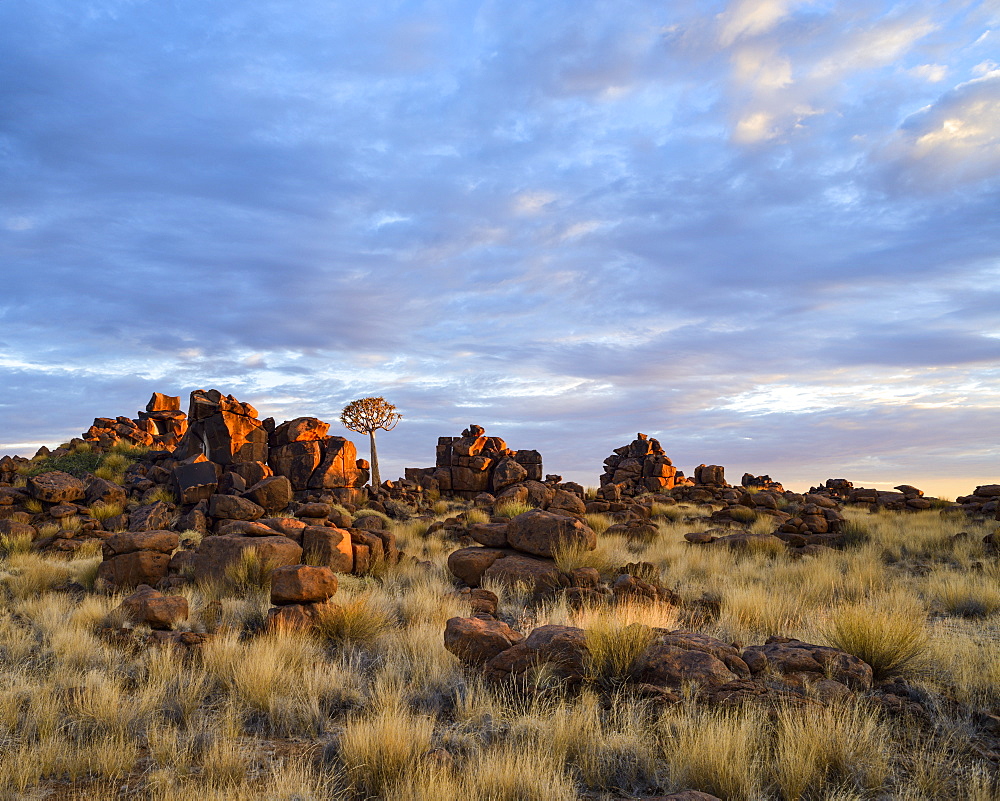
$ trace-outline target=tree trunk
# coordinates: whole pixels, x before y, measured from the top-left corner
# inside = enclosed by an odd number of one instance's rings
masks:
[[[370,436],[371,454],[371,484],[372,488],[376,488],[381,484],[378,464],[378,460],[376,446],[375,431],[373,430],[369,432]]]

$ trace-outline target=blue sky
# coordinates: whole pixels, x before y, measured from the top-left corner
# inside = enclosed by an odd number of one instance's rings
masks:
[[[703,462],[725,464],[730,480],[763,471],[795,488],[841,476],[865,485],[911,483],[954,497],[1000,474],[1000,2],[867,2],[376,2],[9,0],[0,6],[0,453],[29,452],[80,433],[97,415],[135,414],[153,390],[179,394],[215,386],[282,420],[308,413],[331,421],[351,398],[384,394],[406,417],[380,444],[383,477],[432,463],[435,439],[477,422],[515,447],[540,449],[548,470],[594,485],[604,457],[639,431],[658,436],[681,470]]]

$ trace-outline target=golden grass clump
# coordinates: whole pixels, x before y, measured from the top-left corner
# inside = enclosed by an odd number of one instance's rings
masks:
[[[464,512],[463,515],[465,522],[470,525],[480,523],[486,523],[490,522],[490,515],[485,510],[477,508],[472,508]]]
[[[397,625],[395,613],[384,601],[370,592],[363,592],[341,603],[330,603],[320,607],[316,617],[316,630],[322,638],[336,642],[371,644]]]
[[[531,511],[534,507],[527,503],[510,500],[504,500],[496,503],[493,509],[494,516],[506,518],[513,518],[521,514]]]
[[[928,642],[926,615],[919,603],[912,596],[898,592],[857,602],[844,604],[831,610],[828,619],[818,628],[829,644],[856,656],[870,665],[876,678],[881,679],[902,672],[919,660]]]
[[[890,753],[887,747],[892,738],[879,714],[869,707],[851,703],[818,708],[786,707],[779,710],[776,722],[774,767],[774,779],[784,799],[821,797],[824,790],[830,787],[843,786],[865,791],[874,791],[882,786],[890,771]]]
[[[350,718],[345,725],[339,739],[340,757],[346,775],[352,786],[363,793],[384,797],[392,797],[385,794],[410,770],[421,761],[430,750],[434,727],[434,718],[415,714],[400,705],[391,702],[371,712]]]
[[[101,501],[97,501],[88,508],[90,516],[102,522],[110,518],[122,514],[124,510],[124,506],[119,503]]]
[[[947,614],[970,618],[984,618],[995,614],[1000,608],[1000,583],[995,576],[985,573],[974,573],[952,570],[934,572],[927,580],[926,589],[927,595],[933,604],[941,609]]]
[[[768,725],[764,711],[759,708],[729,710],[694,708],[686,705],[665,711],[659,722],[662,754],[672,786],[678,788],[695,789],[725,798],[753,799],[764,796],[767,736]]]

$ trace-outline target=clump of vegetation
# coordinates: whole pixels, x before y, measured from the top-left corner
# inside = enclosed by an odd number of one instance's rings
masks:
[[[510,500],[504,500],[496,504],[493,511],[495,516],[507,518],[513,518],[519,515],[532,510],[534,507],[527,503]]]
[[[755,522],[758,518],[758,514],[754,510],[747,507],[737,506],[729,508],[729,515],[731,519],[737,522],[749,525]]]
[[[897,593],[839,606],[832,610],[828,621],[820,627],[829,644],[856,656],[870,665],[876,678],[883,679],[903,671],[919,659],[928,642],[925,612],[915,600],[901,593]]]
[[[395,626],[397,621],[391,609],[383,602],[369,593],[360,593],[344,603],[329,603],[320,607],[317,614],[317,629],[321,637],[328,640],[344,643],[349,642],[370,644]]]
[[[97,501],[88,508],[88,512],[90,516],[102,522],[122,514],[124,510],[124,506],[119,503],[101,501]]]
[[[485,510],[477,508],[472,508],[463,513],[464,520],[468,524],[486,523],[490,522],[490,515]]]
[[[260,593],[269,592],[271,576],[275,568],[274,563],[262,556],[256,547],[248,547],[241,551],[237,559],[225,569],[225,580],[233,592],[240,593]]]

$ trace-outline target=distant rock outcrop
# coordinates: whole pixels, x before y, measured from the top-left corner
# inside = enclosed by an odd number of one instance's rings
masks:
[[[605,472],[600,478],[601,490],[601,497],[618,499],[623,496],[633,496],[649,492],[657,493],[673,488],[683,476],[673,466],[657,439],[638,433],[636,439],[628,445],[615,449],[613,454],[604,460]]]
[[[511,450],[500,437],[486,437],[484,427],[471,425],[458,437],[442,437],[438,439],[435,467],[429,468],[405,468],[405,479],[424,488],[438,491],[441,495],[471,499],[482,493],[498,496],[510,488],[528,481],[541,482],[543,477],[542,456],[537,450]]]

